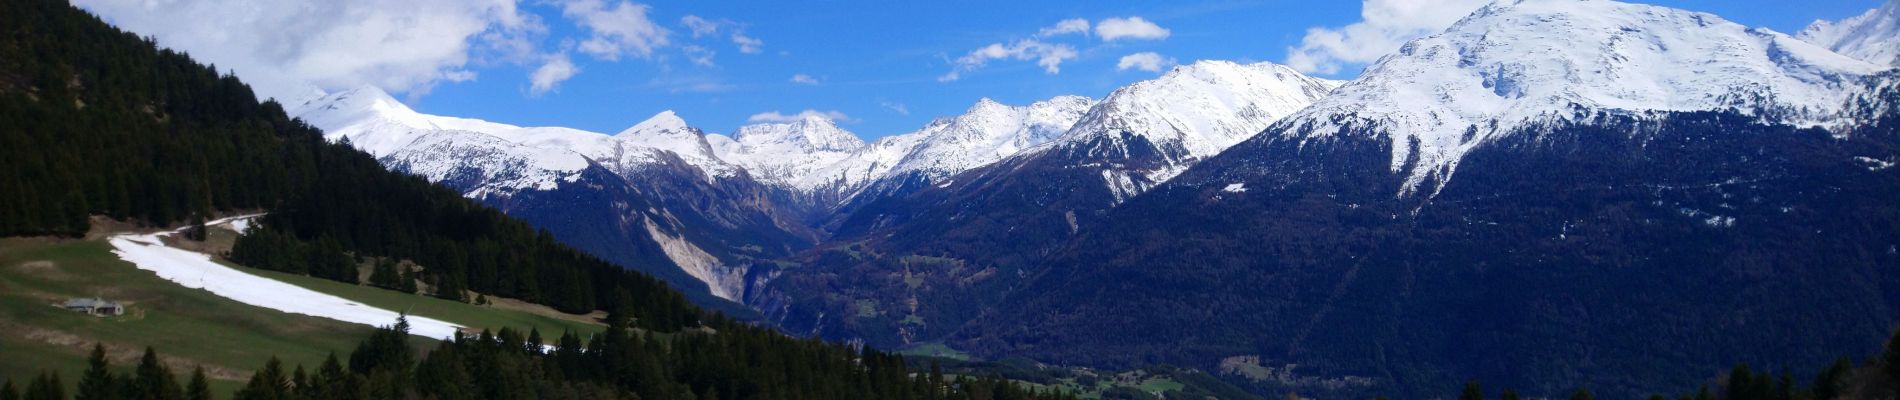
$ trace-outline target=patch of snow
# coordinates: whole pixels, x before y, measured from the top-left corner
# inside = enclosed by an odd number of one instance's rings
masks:
[[[1226,186],[1221,190],[1225,192],[1236,193],[1240,193],[1245,192],[1248,190],[1245,186],[1245,183],[1233,183]]]
[[[395,323],[400,313],[373,307],[283,282],[247,273],[213,262],[209,255],[165,246],[159,239],[178,232],[178,230],[146,234],[122,234],[108,238],[115,254],[141,269],[154,272],[161,278],[191,288],[204,289],[216,295],[259,307],[371,326],[386,326]],[[412,334],[434,338],[447,338],[459,331],[460,326],[431,318],[408,316]],[[252,215],[226,218],[207,223],[213,225],[256,217]]]
[[[1856,156],[1854,159],[1864,164],[1871,171],[1879,171],[1894,167],[1896,163],[1892,161],[1882,160],[1864,156]]]

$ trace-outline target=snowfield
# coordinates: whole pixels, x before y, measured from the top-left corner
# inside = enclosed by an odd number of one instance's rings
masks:
[[[143,270],[152,271],[162,278],[190,288],[204,289],[214,294],[244,303],[291,313],[307,315],[372,326],[385,326],[395,323],[400,313],[364,305],[342,298],[244,272],[213,262],[210,255],[164,246],[159,238],[180,232],[174,230],[147,234],[122,234],[108,238],[115,254]],[[435,338],[448,338],[459,330],[461,326],[438,320],[409,315],[408,320],[412,334]],[[246,215],[211,221],[207,225],[229,224],[238,229],[248,228],[250,219],[258,215]]]

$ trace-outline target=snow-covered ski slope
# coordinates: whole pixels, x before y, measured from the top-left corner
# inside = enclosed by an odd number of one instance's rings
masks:
[[[108,239],[116,255],[143,270],[152,271],[162,278],[190,288],[204,289],[214,294],[248,304],[295,314],[301,314],[372,326],[385,326],[393,324],[401,313],[373,307],[342,298],[241,271],[212,261],[209,255],[162,245],[160,238],[180,232],[174,230],[154,233],[116,235]],[[462,327],[448,322],[409,315],[410,333],[435,338],[448,338]],[[257,214],[224,218],[206,224],[211,225],[231,224],[235,229],[245,229]]]

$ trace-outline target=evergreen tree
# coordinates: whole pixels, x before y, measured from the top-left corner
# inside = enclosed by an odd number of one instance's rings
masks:
[[[1500,395],[1500,400],[1520,400],[1521,398],[1519,394],[1513,389],[1506,388],[1502,391]]]
[[[1459,398],[1461,400],[1483,400],[1484,398],[1483,392],[1480,383],[1475,380],[1466,382]]]
[[[28,385],[23,396],[25,400],[67,400],[65,389],[57,373],[42,373],[31,382]]]
[[[1887,382],[1890,387],[1900,388],[1900,331],[1896,331],[1890,338],[1886,344],[1884,353],[1882,356],[1882,368]]]
[[[209,400],[213,398],[208,381],[202,366],[195,368],[185,390],[185,400]]]
[[[368,340],[363,341],[351,354],[349,362],[351,370],[363,374],[370,374],[380,370],[398,374],[407,372],[414,361],[407,343],[409,332],[409,325],[405,316],[400,316],[395,324],[377,329]]]
[[[96,344],[88,360],[88,368],[82,376],[78,384],[75,400],[100,400],[117,399],[121,397],[113,376],[108,369],[109,365],[102,344]]]
[[[394,290],[399,290],[403,287],[400,281],[402,277],[396,270],[396,262],[388,258],[383,258],[376,262],[369,279],[370,285],[382,288]]]
[[[281,361],[273,356],[266,364],[264,368],[256,372],[243,388],[236,392],[233,399],[240,400],[283,400],[292,399],[289,382],[282,369]]]
[[[1573,400],[1594,400],[1594,396],[1585,388],[1580,388],[1573,392],[1568,399]]]
[[[153,348],[148,346],[137,367],[131,386],[132,398],[142,400],[178,400],[184,396],[174,376],[169,369],[161,364]]]
[[[183,237],[189,240],[198,241],[202,241],[206,240],[208,233],[207,227],[205,225],[206,221],[203,215],[194,213],[191,219],[191,223],[182,233]]]
[[[7,379],[3,385],[0,385],[0,400],[20,400],[20,394],[19,390],[11,379]]]
[[[410,267],[406,266],[398,265],[399,290],[406,293],[415,294],[418,290],[416,279]]]
[[[1835,400],[1841,398],[1846,392],[1845,382],[1853,367],[1850,361],[1842,357],[1829,367],[1818,374],[1813,383],[1812,393],[1814,400]]]

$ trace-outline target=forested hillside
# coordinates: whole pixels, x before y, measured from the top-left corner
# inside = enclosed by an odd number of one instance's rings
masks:
[[[368,156],[344,144],[325,143],[319,131],[288,117],[276,102],[259,102],[242,81],[118,29],[60,0],[25,0],[0,3],[0,171],[0,235],[84,235],[90,216],[102,215],[147,226],[171,226],[221,212],[262,209],[271,215],[241,243],[240,259],[257,265],[353,280],[334,270],[341,257],[374,257],[412,261],[439,292],[460,294],[458,287],[545,303],[570,313],[610,309],[610,333],[583,340],[573,333],[556,336],[552,353],[541,352],[539,332],[450,340],[425,356],[412,354],[399,327],[380,332],[349,357],[350,376],[331,382],[349,390],[310,395],[318,386],[269,366],[257,373],[257,386],[238,393],[245,398],[386,398],[420,396],[444,398],[624,397],[629,398],[1056,398],[997,381],[951,385],[941,377],[907,370],[901,357],[872,350],[791,338],[701,311],[655,279],[581,254],[520,222],[418,178],[388,172]],[[179,386],[155,377],[172,375],[141,368],[141,378],[81,377],[81,397],[151,389],[170,399]]]

